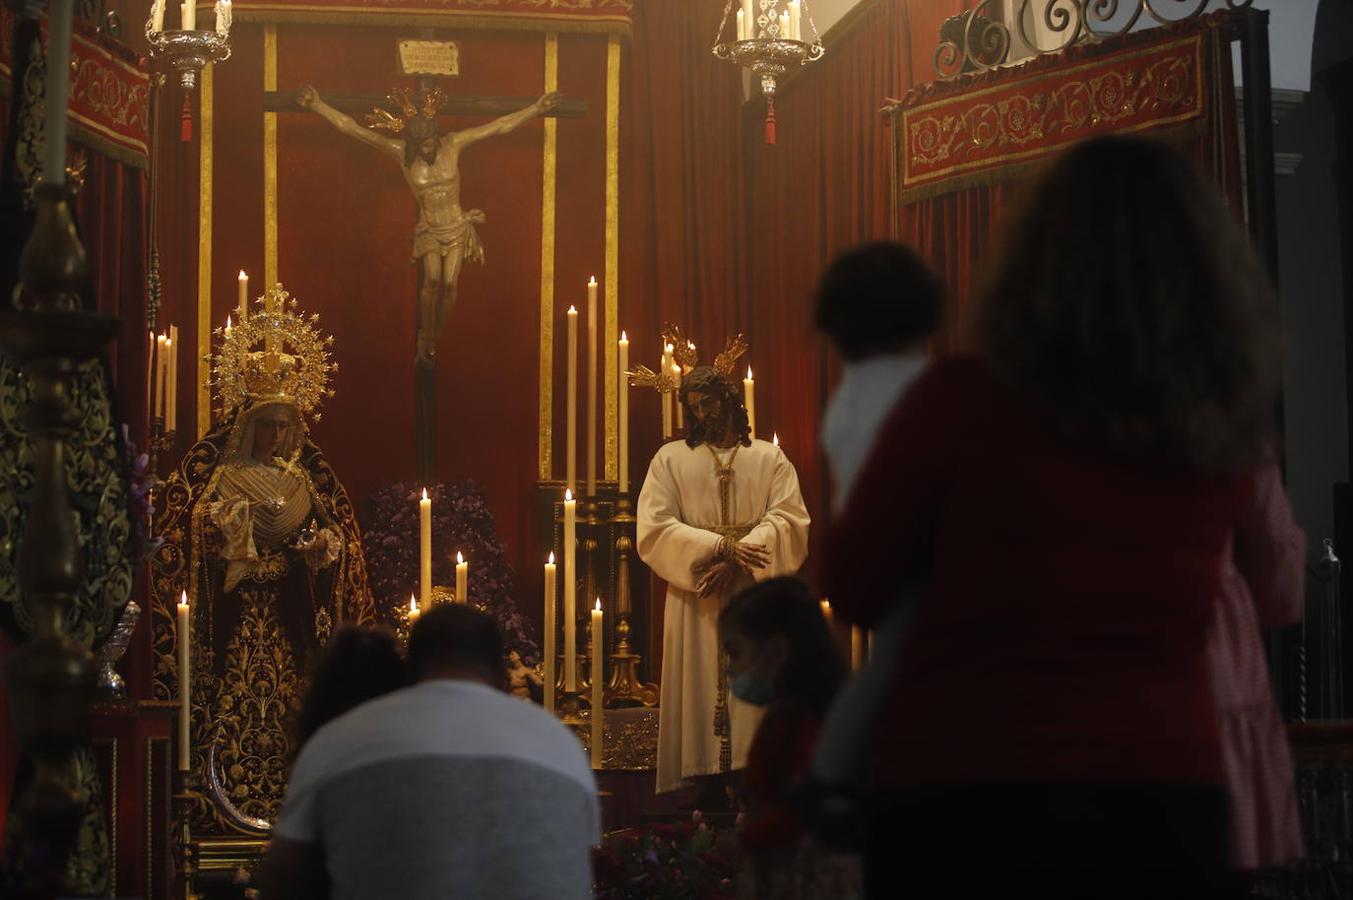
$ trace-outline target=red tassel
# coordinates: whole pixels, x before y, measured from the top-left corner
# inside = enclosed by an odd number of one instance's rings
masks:
[[[193,123],[192,112],[189,98],[185,93],[181,115],[181,129],[180,140],[184,143],[190,143],[193,139]]]
[[[767,114],[765,122],[765,144],[771,146],[776,145],[776,124],[774,102],[773,96],[767,98]]]

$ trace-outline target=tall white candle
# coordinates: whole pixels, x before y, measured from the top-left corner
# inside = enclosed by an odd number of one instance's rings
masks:
[[[739,9],[736,14],[736,40],[741,41],[746,39],[746,22],[744,10]]]
[[[419,502],[420,558],[420,578],[419,595],[423,611],[430,609],[432,601],[432,567],[431,544],[432,533],[431,502],[425,487]]]
[[[662,395],[662,413],[663,435],[665,440],[673,435],[673,421],[672,414],[674,398],[674,394],[665,392]],[[663,376],[670,376],[674,349],[671,344],[666,344],[662,356],[660,372]]]
[[[165,0],[154,0],[151,11],[152,25],[152,33],[159,33],[163,31],[165,11]]]
[[[249,279],[246,273],[241,269],[238,276],[238,292],[237,317],[241,319],[241,325],[247,322],[249,313],[248,304],[248,287]]]
[[[157,399],[157,416],[160,420],[162,428],[167,428],[168,353],[168,337],[165,333],[157,336],[157,378],[158,382]]]
[[[556,615],[557,589],[557,569],[554,553],[551,551],[544,568],[544,687],[544,706],[547,711],[555,712],[555,692],[557,657],[556,639],[557,625]]]
[[[602,769],[604,709],[603,659],[604,655],[603,636],[603,615],[599,597],[591,614],[592,656],[591,663],[591,765],[593,769]]]
[[[620,376],[618,404],[618,468],[619,492],[623,495],[629,491],[629,411],[628,407],[629,385],[626,373],[629,368],[629,344],[626,334],[623,330],[618,343],[618,364]]]
[[[755,387],[752,370],[749,365],[746,379],[744,379],[744,404],[747,412],[750,437],[755,438],[756,434],[755,401]]]
[[[565,651],[565,691],[574,694],[577,690],[576,609],[576,502],[571,492],[566,490],[564,504],[564,594],[563,627]]]
[[[674,397],[675,416],[676,420],[675,427],[678,432],[684,430],[684,405],[680,388],[683,375],[681,365],[673,363],[671,370],[673,378],[678,388],[677,392]]]
[[[45,82],[45,135],[43,177],[47,184],[64,185],[66,181],[66,162],[70,65],[69,66],[74,0],[53,0],[48,6],[47,55]]]
[[[181,4],[181,13],[182,29],[186,31],[191,31],[196,30],[196,0],[187,0]]]
[[[155,414],[154,400],[155,402],[154,387],[156,337],[153,330],[148,330],[147,355],[145,374],[146,389],[145,394],[145,408],[148,420],[153,422]]]
[[[190,745],[191,687],[192,682],[190,653],[191,635],[190,612],[186,591],[183,591],[177,607],[176,632],[179,704],[178,717],[178,769],[185,772],[190,769]]]
[[[594,276],[588,282],[588,369],[587,388],[588,392],[587,405],[587,496],[596,497],[597,448],[597,372],[598,360],[597,331],[598,326],[597,283]]]
[[[801,5],[800,0],[789,0],[788,7],[788,11],[790,38],[797,41],[802,40],[801,31]]]
[[[570,492],[577,488],[576,474],[577,452],[577,309],[571,305],[567,313],[567,390],[566,431],[566,487]]]
[[[218,0],[215,6],[215,27],[217,34],[223,37],[228,35],[232,22],[233,17],[231,0]]]
[[[462,553],[458,551],[456,555],[455,582],[456,588],[455,601],[460,604],[466,604],[468,600],[468,564],[465,560]]]
[[[168,372],[169,370],[168,385],[167,431],[176,431],[177,420],[178,350],[180,345],[177,326],[171,325],[169,339],[166,344],[169,354]]]
[[[753,0],[742,0],[741,5],[745,23],[747,30],[747,39],[753,39],[757,37],[757,24],[755,16]]]
[[[788,39],[790,32],[790,21],[788,11],[782,11],[779,16],[779,35],[780,39]]]

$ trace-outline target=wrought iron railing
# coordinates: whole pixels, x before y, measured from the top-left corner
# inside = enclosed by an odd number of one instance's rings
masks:
[[[1145,24],[1168,24],[1202,16],[1211,7],[1236,9],[1248,7],[1253,0],[1007,0],[983,0],[969,10],[948,20],[942,28],[940,41],[933,58],[937,78],[948,79],[967,72],[985,70],[1015,61],[1014,51],[1023,47],[1029,55],[1051,54],[1076,45],[1130,32]]]

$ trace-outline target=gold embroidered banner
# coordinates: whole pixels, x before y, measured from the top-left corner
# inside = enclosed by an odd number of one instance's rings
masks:
[[[143,168],[147,167],[149,76],[145,67],[129,50],[77,25],[72,42],[69,112],[72,139],[123,162]],[[5,81],[1,88],[12,93],[14,15],[7,8],[0,12],[0,77]],[[41,23],[45,34],[45,17]]]
[[[1103,133],[1142,133],[1200,125],[1205,116],[1204,49],[1202,32],[1146,36],[1127,52],[1116,43],[1111,54],[1098,53],[1095,45],[1028,64],[914,90],[896,110],[900,201],[904,203],[957,190],[973,184],[997,182],[1075,142]]]
[[[243,22],[352,24],[360,25],[468,27],[611,33],[629,33],[634,0],[328,0],[305,2],[290,0],[234,0],[234,18]]]

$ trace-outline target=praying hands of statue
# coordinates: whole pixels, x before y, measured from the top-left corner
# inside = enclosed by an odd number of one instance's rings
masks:
[[[740,542],[726,537],[721,540],[714,559],[695,570],[699,577],[696,587],[698,596],[703,598],[721,595],[731,590],[738,581],[769,565],[770,555],[766,545]]]

